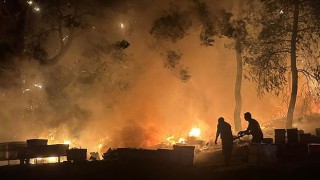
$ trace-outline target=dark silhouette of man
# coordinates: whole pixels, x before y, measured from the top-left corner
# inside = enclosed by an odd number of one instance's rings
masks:
[[[217,140],[219,136],[219,134],[222,142],[222,152],[225,160],[225,164],[228,165],[230,164],[232,151],[233,147],[233,137],[231,127],[229,123],[225,122],[223,117],[220,117],[218,120],[217,130],[216,133],[215,144],[217,144]]]
[[[248,120],[248,126],[246,130],[244,131],[240,131],[238,134],[238,136],[251,135],[252,135],[252,139],[251,142],[257,143],[261,143],[263,139],[263,134],[259,124],[257,120],[253,119],[250,112],[246,112],[245,114],[244,112],[244,118],[247,122]]]

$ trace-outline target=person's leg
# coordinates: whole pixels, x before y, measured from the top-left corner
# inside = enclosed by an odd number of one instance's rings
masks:
[[[231,155],[232,149],[228,148],[225,148],[223,152],[224,162],[225,160],[225,165],[229,165],[231,161]]]
[[[232,148],[228,149],[227,153],[226,151],[225,159],[226,165],[230,165],[231,161],[232,153]]]

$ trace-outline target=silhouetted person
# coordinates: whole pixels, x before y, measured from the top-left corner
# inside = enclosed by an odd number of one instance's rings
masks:
[[[238,134],[238,136],[248,135],[252,135],[252,139],[251,142],[260,143],[262,142],[263,138],[263,134],[259,124],[257,120],[253,119],[250,112],[246,112],[245,114],[244,112],[244,119],[249,122],[247,129],[244,131],[240,131]]]
[[[230,164],[232,151],[233,147],[233,137],[231,127],[229,123],[225,122],[223,117],[220,117],[218,120],[217,130],[216,133],[215,144],[217,144],[217,140],[219,136],[220,135],[222,143],[222,152],[225,160],[225,164],[228,165]]]

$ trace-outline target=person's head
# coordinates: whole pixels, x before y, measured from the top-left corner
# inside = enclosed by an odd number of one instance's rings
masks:
[[[218,123],[223,123],[224,122],[224,118],[223,117],[219,117],[221,118],[218,118]]]
[[[252,117],[250,112],[246,112],[245,114],[244,112],[244,119],[247,121],[251,119]]]

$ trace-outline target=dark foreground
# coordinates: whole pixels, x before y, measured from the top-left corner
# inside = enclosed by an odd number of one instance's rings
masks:
[[[4,166],[0,168],[0,173],[1,179],[176,179],[244,179],[248,180],[269,179],[314,179],[319,173],[320,167],[320,163],[305,163],[281,165],[276,165],[272,167],[255,167],[242,164],[233,164],[227,167],[222,165],[208,165],[199,167],[195,166],[190,167],[150,164],[151,163],[146,164],[142,162],[132,163],[106,162],[107,161],[94,161],[90,162],[69,163],[53,164]]]
[[[247,180],[288,179],[317,179],[320,172],[320,157],[306,156],[305,150],[301,151],[297,151],[297,146],[284,149],[280,154],[281,158],[272,159],[273,156],[263,156],[260,154],[249,153],[249,149],[246,145],[239,148],[235,148],[233,152],[232,164],[226,167],[223,163],[223,159],[221,150],[214,150],[204,151],[195,154],[193,165],[184,165],[165,163],[153,162],[148,158],[139,158],[129,161],[109,160],[74,162],[75,163],[68,162],[49,164],[27,165],[22,165],[0,166],[0,179],[53,179],[57,180],[64,179],[146,179],[184,180],[189,179],[212,179],[216,180],[223,179],[243,179]]]

